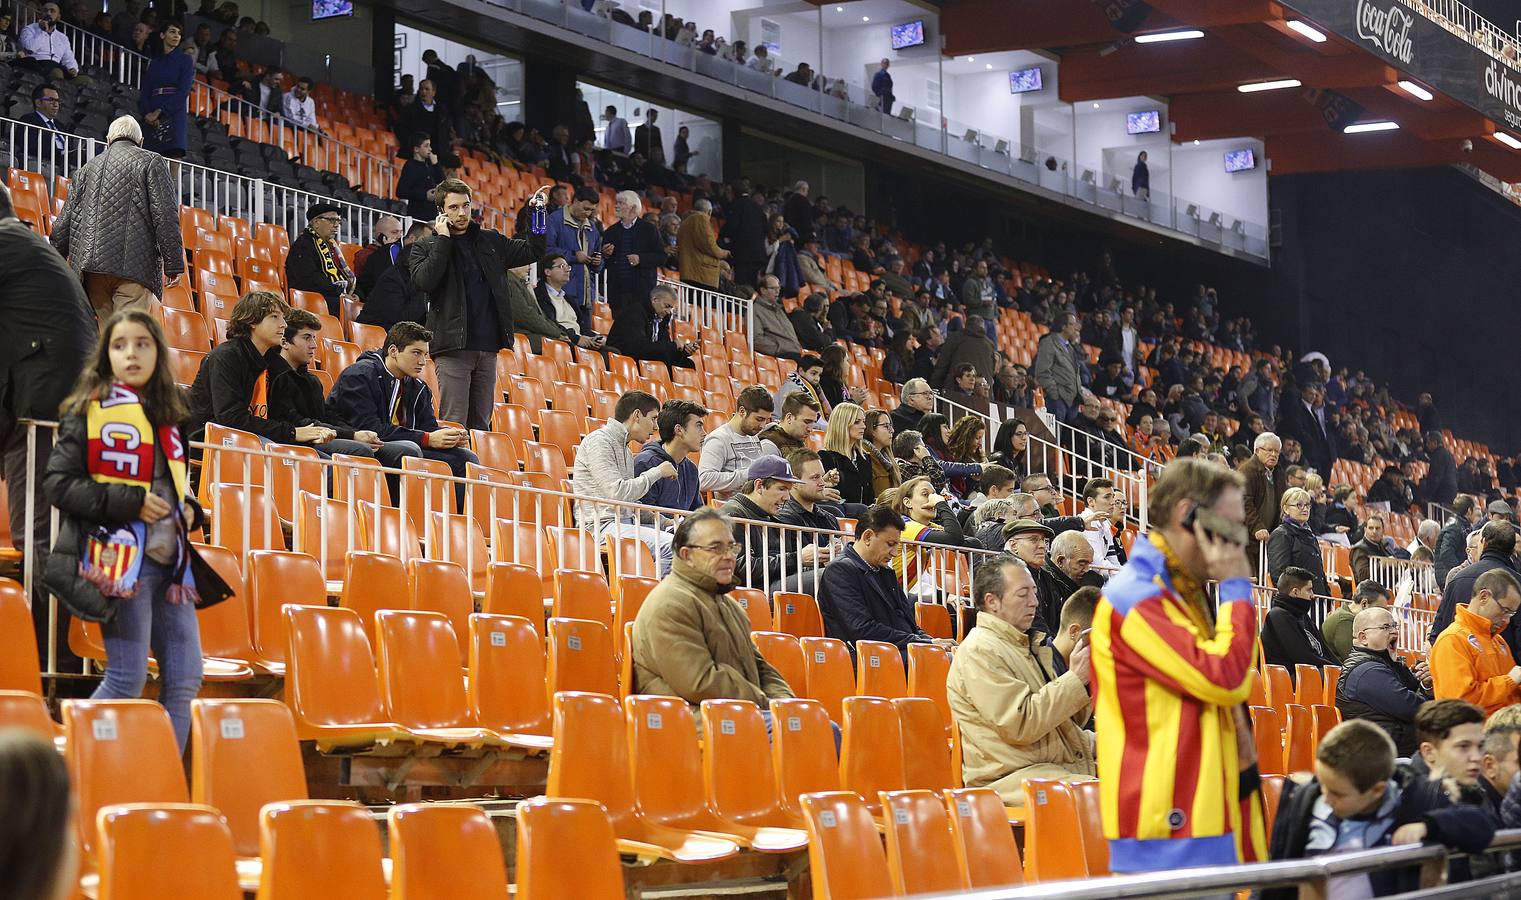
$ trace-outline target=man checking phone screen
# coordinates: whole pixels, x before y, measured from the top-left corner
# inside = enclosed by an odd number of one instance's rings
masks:
[[[1256,654],[1256,621],[1247,559],[1243,479],[1221,465],[1190,457],[1170,463],[1150,489],[1150,535],[1134,544],[1129,562],[1106,584],[1093,619],[1091,639],[1103,819],[1113,872],[1126,873],[1256,861],[1266,858],[1266,842],[1252,731],[1245,710]],[[1210,582],[1218,582],[1217,602],[1206,592]]]

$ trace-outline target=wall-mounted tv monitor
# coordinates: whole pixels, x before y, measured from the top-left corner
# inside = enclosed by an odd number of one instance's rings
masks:
[[[348,17],[354,15],[354,8],[352,0],[312,0],[312,6],[311,17],[313,21],[338,17]]]
[[[1043,80],[1042,69],[1038,66],[1009,72],[1009,84],[1011,93],[1037,92],[1043,90]]]
[[[1126,130],[1130,135],[1159,132],[1161,126],[1160,109],[1126,114]]]
[[[922,19],[894,25],[891,28],[891,46],[894,51],[921,45],[925,43],[924,23]]]
[[[1256,165],[1254,150],[1248,148],[1227,151],[1224,155],[1224,166],[1227,173],[1239,172],[1254,169]]]

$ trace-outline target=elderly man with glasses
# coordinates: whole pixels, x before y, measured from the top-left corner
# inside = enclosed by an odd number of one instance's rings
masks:
[[[1431,699],[1431,678],[1423,661],[1414,672],[1393,654],[1399,627],[1390,608],[1383,606],[1369,606],[1358,612],[1352,621],[1353,647],[1343,663],[1337,690],[1336,704],[1344,719],[1365,718],[1383,728],[1394,742],[1399,756],[1412,757],[1418,746],[1413,717],[1422,704]]]
[[[1477,577],[1470,602],[1456,605],[1453,622],[1445,628],[1432,645],[1429,655],[1434,698],[1458,698],[1478,705],[1488,714],[1521,700],[1521,666],[1515,663],[1509,646],[1502,635],[1521,606],[1521,585],[1509,570],[1492,568]]]
[[[307,226],[291,244],[285,263],[288,287],[292,291],[306,291],[320,294],[324,297],[330,316],[341,317],[342,300],[354,297],[357,280],[337,241],[343,222],[340,206],[331,203],[315,203],[306,210]]]

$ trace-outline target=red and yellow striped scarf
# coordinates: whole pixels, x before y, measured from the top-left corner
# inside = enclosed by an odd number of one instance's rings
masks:
[[[144,411],[139,394],[126,384],[111,384],[103,396],[91,402],[86,413],[88,443],[86,456],[88,473],[95,482],[136,485],[151,491],[155,464],[155,447],[162,450],[178,497],[185,498],[188,488],[188,472],[186,448],[178,427],[171,424],[154,427]]]

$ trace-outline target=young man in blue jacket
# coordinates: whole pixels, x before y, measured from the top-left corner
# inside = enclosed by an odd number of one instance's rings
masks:
[[[701,450],[705,436],[705,419],[709,410],[691,401],[676,399],[665,402],[657,416],[658,441],[649,441],[634,459],[635,476],[670,461],[676,469],[676,477],[659,479],[639,501],[644,504],[680,510],[695,510],[702,506],[698,469],[689,456]]]
[[[368,351],[342,372],[329,395],[326,406],[330,418],[352,424],[356,430],[373,432],[383,444],[375,454],[385,468],[400,468],[403,457],[422,457],[447,462],[454,476],[464,478],[466,463],[479,463],[478,457],[468,449],[468,432],[461,428],[441,427],[435,415],[431,390],[420,378],[427,361],[432,332],[417,323],[403,321],[389,330],[382,351]],[[455,484],[457,502],[463,504],[464,484]],[[393,497],[398,487],[392,483]]]

